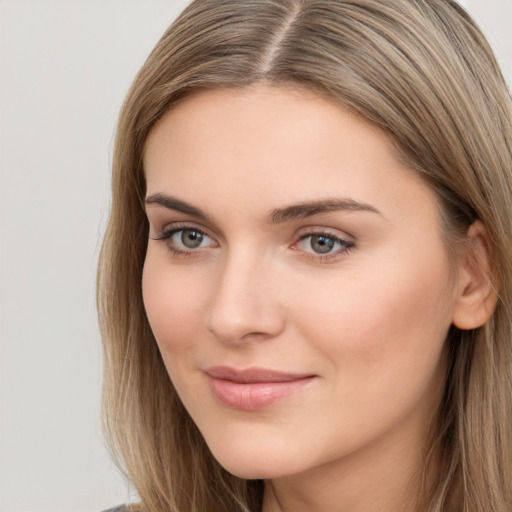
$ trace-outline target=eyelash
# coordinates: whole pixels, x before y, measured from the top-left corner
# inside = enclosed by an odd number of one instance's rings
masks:
[[[319,262],[328,262],[348,253],[355,248],[355,244],[326,231],[319,230],[317,231],[310,231],[301,235],[298,241],[293,244],[292,249],[297,250],[294,246],[312,237],[323,237],[333,242],[333,244],[339,244],[341,248],[329,253],[323,254],[301,250],[306,258]],[[183,231],[192,231],[204,237],[212,238],[203,230],[194,225],[186,224],[181,225],[175,225],[167,229],[162,230],[153,240],[165,242],[168,250],[175,256],[180,257],[193,257],[200,249],[185,250],[176,248],[171,242],[173,236]]]
[[[193,225],[185,224],[181,225],[173,225],[172,227],[162,230],[153,240],[166,242],[167,249],[175,256],[180,257],[189,257],[193,256],[195,252],[198,252],[198,250],[189,250],[179,249],[174,246],[171,241],[172,237],[178,233],[182,231],[192,231],[197,233],[205,237],[211,238],[204,230],[200,229]]]
[[[354,243],[339,237],[328,232],[319,230],[320,231],[311,231],[300,236],[299,241],[294,244],[294,246],[303,241],[309,238],[316,237],[320,238],[323,237],[330,240],[335,244],[339,244],[341,248],[325,254],[315,253],[316,252],[303,251],[307,258],[309,258],[315,261],[326,262],[339,259],[341,255],[345,255],[355,248],[355,244]]]

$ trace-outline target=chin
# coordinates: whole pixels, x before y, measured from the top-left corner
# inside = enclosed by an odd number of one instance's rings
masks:
[[[231,474],[242,479],[251,480],[262,480],[273,479],[284,476],[295,473],[288,468],[287,471],[280,471],[279,465],[277,467],[272,464],[266,463],[262,461],[261,463],[254,463],[254,461],[249,461],[245,460],[239,462],[230,460],[225,463],[222,459],[217,459],[223,468]]]
[[[286,453],[281,453],[278,447],[266,447],[259,443],[253,441],[244,446],[239,443],[229,443],[229,447],[225,443],[222,447],[212,446],[210,449],[214,457],[225,470],[237,477],[250,480],[261,479],[272,479],[298,473],[305,469],[292,455],[288,449],[283,450]]]

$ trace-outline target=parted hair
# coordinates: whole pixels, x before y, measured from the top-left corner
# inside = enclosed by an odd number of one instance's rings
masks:
[[[468,14],[454,0],[194,0],[162,36],[138,74],[126,98],[119,118],[114,152],[111,213],[101,253],[98,277],[98,306],[104,346],[104,426],[116,459],[141,498],[131,509],[142,512],[259,512],[262,500],[263,482],[242,480],[230,474],[217,463],[179,399],[164,366],[144,311],[141,281],[149,228],[144,210],[145,182],[142,156],[149,131],[169,108],[195,91],[218,88],[241,88],[259,83],[306,88],[333,98],[353,113],[386,131],[412,172],[420,173],[438,196],[442,229],[450,248],[463,239],[470,225],[479,219],[488,231],[494,282],[500,300],[490,320],[478,329],[463,331],[452,326],[448,338],[450,358],[443,399],[424,452],[426,473],[434,453],[442,453],[433,478],[425,479],[419,509],[434,512],[511,512],[512,504],[512,99],[489,44]]]

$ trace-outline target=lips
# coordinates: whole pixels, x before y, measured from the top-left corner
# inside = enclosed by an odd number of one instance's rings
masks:
[[[224,366],[215,366],[205,370],[212,393],[219,402],[230,408],[245,411],[255,411],[267,407],[300,391],[314,380],[315,375],[309,374],[295,374],[259,368],[253,368],[240,370]]]

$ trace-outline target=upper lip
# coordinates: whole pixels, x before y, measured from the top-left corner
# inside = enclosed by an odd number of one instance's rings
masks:
[[[232,381],[239,383],[271,383],[288,382],[313,377],[313,374],[298,373],[291,373],[269,369],[253,367],[244,369],[238,369],[226,366],[216,366],[205,369],[205,373],[213,378]]]

